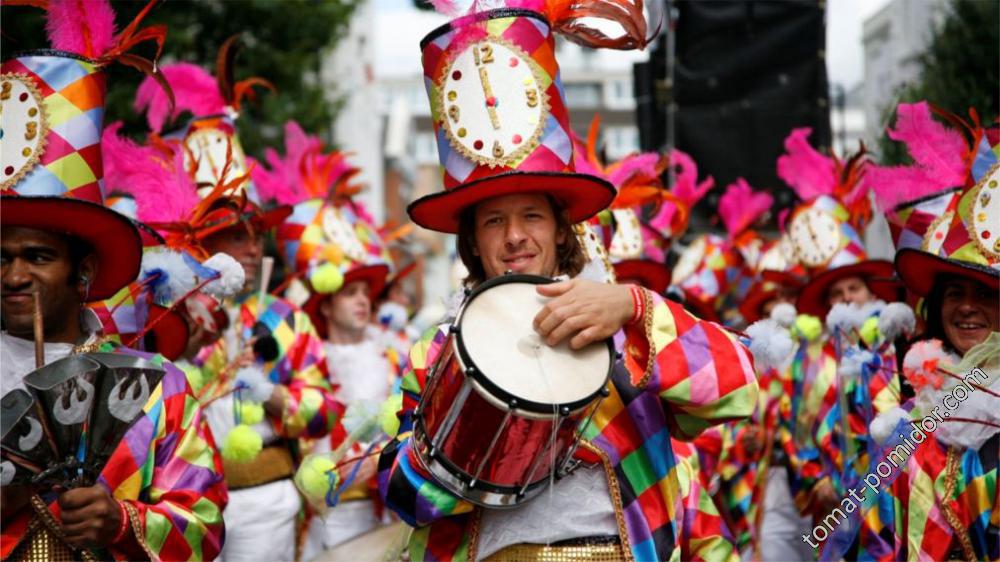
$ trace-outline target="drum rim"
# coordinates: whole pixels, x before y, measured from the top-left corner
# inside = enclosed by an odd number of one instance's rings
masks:
[[[608,368],[603,384],[591,394],[581,399],[565,403],[542,403],[520,398],[501,388],[490,380],[476,365],[466,348],[461,329],[461,323],[468,305],[481,294],[494,287],[510,283],[549,284],[557,281],[547,277],[529,274],[509,273],[487,280],[471,291],[468,295],[451,327],[454,336],[454,344],[462,364],[466,366],[465,374],[471,378],[496,399],[516,409],[542,414],[552,415],[555,411],[565,417],[585,408],[605,393],[617,358],[613,337],[605,338],[604,343],[608,349]]]

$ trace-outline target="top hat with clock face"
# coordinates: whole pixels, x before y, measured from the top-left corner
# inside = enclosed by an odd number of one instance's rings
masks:
[[[890,279],[893,275],[892,262],[868,259],[864,245],[859,234],[850,223],[847,209],[831,197],[824,195],[809,203],[801,205],[793,211],[788,223],[788,234],[800,262],[811,274],[810,280],[803,288],[795,304],[799,312],[823,317],[830,308],[827,302],[827,291],[836,281],[856,276],[862,278],[877,297],[888,302],[896,300],[896,291],[891,283],[867,283],[871,279]]]
[[[965,191],[957,205],[954,218],[948,223],[943,241],[934,253],[913,248],[905,248],[896,254],[895,266],[901,280],[908,290],[921,297],[928,296],[939,276],[950,275],[973,278],[996,291],[1000,290],[1000,228],[1000,163],[995,163],[976,183],[972,188]]]
[[[258,78],[251,78],[226,87],[232,80],[228,66],[231,57],[220,55],[218,59],[223,65],[214,77],[199,66],[191,63],[177,63],[161,66],[160,71],[173,90],[175,102],[171,108],[169,100],[155,80],[149,76],[141,83],[136,96],[135,108],[145,112],[150,130],[183,154],[183,162],[196,186],[198,195],[204,199],[219,185],[232,183],[236,186],[233,193],[216,201],[216,208],[231,207],[236,203],[243,206],[238,210],[240,219],[250,224],[258,231],[268,231],[282,222],[291,212],[290,207],[281,205],[265,210],[253,181],[248,179],[247,159],[239,139],[236,121],[239,115],[240,97],[249,93],[249,85],[268,85]],[[194,117],[179,128],[167,131],[168,123],[185,111],[192,113]],[[225,52],[233,48],[233,37],[220,49]]]
[[[961,119],[925,102],[898,105],[895,130],[889,130],[890,137],[906,145],[914,161],[913,165],[901,167],[874,167],[869,173],[879,206],[886,212],[897,251],[896,270],[907,289],[920,298],[929,294],[939,274],[950,274],[973,277],[996,290],[1000,270],[1000,209],[997,147],[991,146],[987,135],[979,128],[966,125],[965,130],[973,131],[974,143],[968,142],[960,127],[946,127],[944,121],[957,124]],[[933,112],[943,116],[942,122],[932,119]]]
[[[142,243],[137,229],[129,219],[103,205],[103,177],[101,138],[106,90],[106,75],[98,58],[104,54],[46,50],[23,53],[3,62],[0,68],[0,117],[3,133],[0,137],[0,221],[5,226],[20,226],[70,235],[86,241],[94,250],[97,257],[97,274],[89,286],[88,299],[94,301],[109,298],[137,276],[142,255]]]
[[[415,200],[407,209],[414,223],[432,230],[457,233],[461,211],[489,198],[518,193],[537,193],[552,196],[574,223],[584,221],[609,205],[616,192],[607,180],[576,172],[574,150],[558,65],[552,25],[542,14],[528,10],[503,8],[466,15],[434,30],[421,41],[424,76],[443,175],[444,190]]]

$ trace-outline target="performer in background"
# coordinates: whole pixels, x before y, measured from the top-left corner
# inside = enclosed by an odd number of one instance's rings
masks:
[[[360,189],[350,181],[360,170],[349,165],[343,153],[326,150],[319,138],[306,134],[295,121],[285,125],[285,156],[270,151],[267,166],[257,162],[252,173],[257,189],[265,199],[294,206],[291,215],[277,229],[277,245],[292,276],[309,292],[302,306],[322,339],[331,383],[337,388],[335,398],[347,407],[343,420],[330,435],[310,441],[308,453],[328,453],[338,448],[350,434],[375,421],[383,402],[388,398],[399,377],[398,365],[389,360],[398,356],[389,348],[390,335],[372,324],[372,299],[382,291],[390,272],[391,258],[366,209],[351,197]],[[339,503],[324,514],[312,516],[302,555],[305,560],[377,528],[382,522],[382,508],[373,502],[376,458],[371,456],[364,460],[350,487],[339,494]],[[371,444],[368,434],[352,444],[348,456],[362,456]],[[365,433],[376,434],[377,427]]]
[[[222,449],[226,480],[230,493],[230,505],[224,515],[230,530],[221,560],[295,560],[298,522],[302,504],[291,480],[296,468],[299,438],[322,438],[330,433],[344,408],[333,398],[323,347],[307,315],[287,300],[266,293],[267,273],[263,269],[265,236],[291,213],[289,205],[263,210],[254,185],[246,180],[248,169],[236,132],[234,115],[238,115],[239,99],[227,99],[222,92],[231,91],[216,82],[231,79],[228,68],[220,68],[215,78],[196,65],[178,62],[161,68],[169,84],[178,85],[174,111],[151,79],[140,85],[136,106],[144,110],[152,133],[162,134],[169,122],[186,110],[196,114],[194,119],[164,139],[179,152],[189,154],[192,178],[200,190],[191,205],[199,209],[210,224],[214,213],[235,214],[238,218],[198,233],[198,244],[209,254],[224,252],[235,258],[245,270],[245,285],[241,294],[226,306],[229,326],[217,342],[201,350],[194,361],[206,383],[200,394],[211,429]],[[219,185],[233,188],[208,202],[204,201]],[[222,46],[221,62],[233,59],[225,54],[235,46],[232,39]]]
[[[108,351],[160,363],[164,374],[92,485],[58,491],[6,485],[13,465],[3,460],[3,532],[0,553],[4,559],[63,560],[86,555],[75,551],[89,548],[98,559],[213,559],[222,548],[224,529],[221,514],[227,500],[218,453],[181,371],[157,357],[104,343],[96,317],[83,306],[88,302],[108,298],[137,277],[141,256],[140,234],[127,218],[103,206],[101,194],[100,133],[106,84],[97,44],[111,50],[114,13],[108,4],[87,15],[74,11],[76,3],[55,1],[49,3],[49,42],[60,51],[29,52],[2,63],[2,85],[16,94],[3,99],[6,132],[0,141],[5,160],[12,155],[30,155],[3,179],[2,211],[2,335],[0,368],[4,393],[20,392],[23,377],[35,369],[33,334],[37,295],[44,329],[43,363],[47,364],[74,354]],[[27,128],[16,135],[7,115],[28,115]],[[61,123],[58,131],[50,127],[56,111],[65,116],[70,105],[76,115]],[[86,34],[92,39],[84,50],[77,39]],[[94,16],[104,21],[92,28]],[[72,146],[59,137],[74,138]]]
[[[409,548],[413,560],[541,559],[581,550],[610,559],[735,559],[735,554],[711,502],[685,502],[692,478],[681,475],[669,438],[691,439],[708,426],[748,415],[756,398],[756,383],[748,351],[719,325],[697,319],[677,305],[636,286],[606,284],[572,278],[583,268],[583,256],[571,226],[607,207],[615,193],[605,180],[575,172],[567,112],[559,84],[552,31],[569,28],[569,13],[543,6],[541,12],[503,9],[472,14],[435,30],[422,41],[425,76],[440,141],[445,190],[415,201],[408,210],[412,220],[425,228],[457,234],[458,252],[469,273],[465,283],[471,289],[509,272],[566,279],[536,289],[547,302],[532,322],[541,341],[551,346],[567,342],[573,350],[614,336],[624,354],[623,367],[613,370],[609,391],[587,428],[577,456],[585,462],[541,497],[508,510],[479,509],[440,486],[420,463],[411,434],[413,411],[448,333],[445,327],[430,330],[411,350],[409,368],[404,375],[400,434],[381,454],[379,486],[387,505],[415,528]],[[639,9],[627,23],[637,34],[607,44],[642,45],[646,28]],[[588,28],[589,40],[581,33],[574,38],[596,44],[600,33]],[[695,510],[709,510],[702,519],[695,518]]]

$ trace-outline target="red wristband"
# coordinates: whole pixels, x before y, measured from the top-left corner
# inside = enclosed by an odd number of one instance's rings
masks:
[[[642,292],[642,288],[637,285],[630,285],[630,291],[633,302],[633,315],[629,321],[629,324],[635,324],[643,319],[645,312],[645,304]]]
[[[120,524],[116,534],[112,540],[112,544],[116,544],[122,541],[125,537],[129,528],[129,515],[127,510],[123,501],[115,500],[117,505],[118,505],[120,518]]]

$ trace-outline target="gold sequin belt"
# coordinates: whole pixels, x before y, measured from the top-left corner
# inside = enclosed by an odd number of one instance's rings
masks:
[[[508,546],[484,559],[484,562],[616,562],[626,559],[621,542],[618,537],[590,537],[563,541],[549,545],[522,543]]]
[[[245,463],[240,463],[223,460],[223,466],[226,484],[230,490],[235,490],[259,486],[291,477],[295,471],[295,466],[290,452],[284,444],[265,446],[253,460]]]

